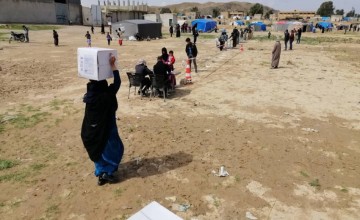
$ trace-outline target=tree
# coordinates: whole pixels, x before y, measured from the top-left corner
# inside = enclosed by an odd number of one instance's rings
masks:
[[[355,9],[356,8],[352,7],[352,10],[347,13],[346,16],[347,17],[355,17]]]
[[[191,8],[191,10],[189,11],[194,12],[198,12],[199,11],[198,7],[194,6],[196,7]]]
[[[345,11],[344,13],[344,9],[338,10],[338,8],[335,12],[336,15],[344,15]]]
[[[256,14],[263,14],[264,8],[263,10],[263,5],[262,5],[258,3],[257,3],[250,8],[250,13],[252,16]]]
[[[218,8],[213,8],[212,11],[213,18],[215,18],[219,16],[220,14],[220,9]]]
[[[271,10],[269,11],[267,11],[265,15],[265,19],[269,19],[271,14],[273,14],[273,11]]]
[[[317,11],[317,14],[321,16],[325,16],[328,17],[334,14],[334,9],[335,9],[333,5],[333,2],[331,1],[327,1],[322,3]]]
[[[170,9],[170,8],[163,7],[165,8],[161,8],[160,13],[161,14],[168,13],[172,13]]]

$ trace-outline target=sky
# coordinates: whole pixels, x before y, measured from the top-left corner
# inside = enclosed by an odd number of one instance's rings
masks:
[[[303,10],[316,11],[323,2],[329,0],[247,0],[238,2],[243,2],[260,3],[267,6],[271,7],[277,10]],[[357,14],[360,12],[360,0],[332,0],[334,4],[335,9],[344,9],[345,13],[349,11],[354,7]],[[140,3],[143,1],[145,3],[147,2],[150,6],[154,5],[158,6],[162,6],[184,2],[194,2],[190,0],[165,0],[167,1],[159,0],[160,1],[154,0],[139,0]],[[86,6],[90,6],[92,4],[97,4],[99,0],[81,0],[82,4]],[[229,2],[233,0],[196,0],[196,2],[203,3],[211,1],[214,2]],[[104,0],[100,0],[101,4],[103,4]],[[121,0],[121,4],[124,2]],[[127,5],[127,0],[125,0],[125,1]],[[135,3],[139,1],[135,0]],[[116,3],[119,1],[115,0]],[[114,0],[109,0],[113,2]],[[130,0],[132,5],[132,0]]]

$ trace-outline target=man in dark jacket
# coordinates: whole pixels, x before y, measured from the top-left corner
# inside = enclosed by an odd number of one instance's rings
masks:
[[[285,50],[287,50],[287,45],[290,38],[290,34],[289,34],[288,30],[285,30],[284,35],[285,46]]]
[[[163,61],[163,60],[162,56],[158,56],[157,61],[153,68],[154,74],[155,79],[158,85],[163,84],[164,82],[165,86],[165,94],[167,93],[167,89],[169,82],[167,72],[168,74],[168,67]],[[158,92],[160,91],[157,88]]]
[[[186,42],[187,44],[185,50],[188,57],[189,60],[190,58],[190,67],[191,69],[191,64],[194,63],[195,72],[197,73],[197,67],[196,58],[198,53],[196,45],[191,42],[190,38],[186,38]]]
[[[142,79],[141,84],[142,84],[142,88],[140,88],[143,96],[144,95],[145,95],[147,90],[150,88],[151,84],[150,78],[145,76],[149,76],[153,75],[153,73],[146,65],[146,61],[142,59],[140,59],[135,67],[135,74],[140,74],[142,75]],[[139,92],[140,94],[140,89]]]
[[[300,27],[297,32],[297,44],[301,44],[300,43],[302,33],[302,29]]]

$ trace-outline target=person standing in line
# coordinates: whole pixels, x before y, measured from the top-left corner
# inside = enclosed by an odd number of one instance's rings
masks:
[[[297,44],[300,44],[301,37],[302,33],[302,29],[300,28],[299,27],[297,34]]]
[[[117,180],[113,174],[116,172],[123,156],[124,146],[118,132],[115,114],[118,108],[118,104],[116,96],[121,84],[121,79],[119,75],[119,72],[115,64],[115,57],[110,57],[110,65],[113,71],[114,81],[109,86],[106,80],[97,81],[92,79],[87,85],[87,91],[82,101],[86,104],[84,116],[81,129],[81,139],[91,161],[93,161],[95,165],[95,176],[98,177],[98,185],[100,186],[109,183],[115,183]]]
[[[88,47],[91,47],[91,34],[90,36],[89,32],[88,30],[85,36],[87,40],[87,43]]]
[[[22,26],[25,33],[25,42],[29,43],[29,28],[24,25]]]
[[[197,73],[197,66],[196,59],[198,52],[196,45],[191,42],[190,38],[186,38],[186,42],[187,44],[185,49],[187,56],[190,61],[190,70],[191,68],[191,64],[194,63],[195,72]]]
[[[285,50],[287,50],[287,45],[290,38],[290,34],[289,34],[288,30],[285,30],[284,35],[285,46]]]
[[[176,26],[176,36],[177,38],[180,37],[180,26],[178,23]]]
[[[169,29],[170,35],[172,37],[174,30],[173,31],[173,26],[171,25]]]
[[[291,30],[290,37],[289,36],[290,45],[290,49],[291,51],[293,49],[292,45],[293,47],[293,42],[295,38],[294,30]]]
[[[277,69],[279,64],[281,52],[281,44],[279,40],[277,40],[272,51],[272,60],[271,67],[276,69],[276,67]]]
[[[95,26],[91,25],[91,31],[93,35],[94,33],[94,27]]]
[[[57,46],[58,46],[59,41],[59,37],[57,31],[53,30],[54,45]]]
[[[108,44],[109,47],[110,45],[111,40],[112,42],[112,38],[109,33],[109,32],[107,32],[107,36],[106,37]]]
[[[105,34],[105,28],[103,22],[101,25],[101,34]]]
[[[196,43],[196,41],[199,34],[197,28],[198,23],[197,25],[197,23],[193,25],[192,28],[193,42],[195,45]]]

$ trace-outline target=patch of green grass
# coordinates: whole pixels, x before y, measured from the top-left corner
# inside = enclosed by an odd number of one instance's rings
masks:
[[[235,182],[240,182],[240,178],[237,174],[235,177]]]
[[[346,193],[348,192],[348,189],[344,188],[343,188],[339,191]]]
[[[215,207],[218,208],[220,207],[221,203],[217,198],[213,197],[214,201],[215,202],[213,202]]]
[[[300,171],[300,174],[304,177],[308,178],[309,176],[306,172],[302,171]]]
[[[213,39],[218,38],[218,35],[210,34],[204,34],[200,33],[198,38],[201,39]]]
[[[46,112],[38,112],[28,116],[23,114],[16,115],[18,116],[10,121],[10,123],[14,125],[17,128],[23,129],[25,128],[29,128],[34,126],[41,122],[42,122],[46,119],[45,118],[50,114]]]
[[[4,175],[0,176],[0,182],[4,182],[13,181],[18,182],[22,181],[30,175],[31,174],[27,171],[23,171],[25,172],[17,172]]]
[[[8,169],[13,167],[13,166],[17,165],[17,162],[13,161],[0,159],[0,170]]]
[[[48,165],[44,164],[33,164],[29,167],[34,171],[39,171],[46,167]]]
[[[8,41],[10,37],[10,33],[0,33],[0,41]]]
[[[116,197],[120,197],[123,193],[125,190],[120,188],[116,188],[118,189],[115,189],[114,193]]]
[[[50,206],[46,209],[46,216],[48,217],[59,214],[60,212],[60,210],[58,205],[55,204]]]
[[[5,206],[7,205],[3,202],[0,203],[0,208]]]
[[[62,107],[66,107],[66,105],[70,103],[70,100],[66,99],[61,99],[63,100],[57,99],[55,99],[51,101],[49,105],[50,105],[50,107],[54,110],[59,110],[61,106]]]
[[[54,30],[62,28],[60,26],[48,25],[26,25],[29,29],[29,31],[46,30]],[[0,25],[0,29],[4,29],[19,30],[23,30],[22,26],[24,25],[22,24],[3,24],[5,25]]]
[[[309,185],[318,189],[321,187],[321,186],[318,179],[316,179],[314,180],[310,182],[309,181]]]

